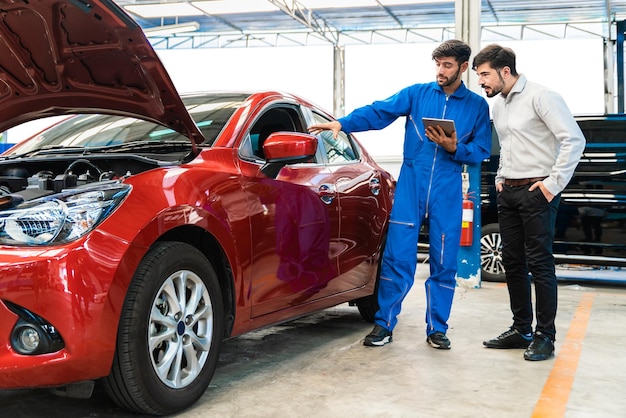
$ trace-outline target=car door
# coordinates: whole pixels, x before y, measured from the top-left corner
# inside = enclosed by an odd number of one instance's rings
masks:
[[[365,160],[360,158],[358,144],[348,135],[341,131],[334,139],[331,131],[326,131],[319,135],[338,196],[340,209],[340,220],[341,254],[339,254],[339,269],[344,289],[363,286],[370,280],[376,268],[373,257],[379,249],[378,245],[384,232],[386,209],[383,199],[380,169],[369,164]],[[316,123],[329,122],[326,117],[317,113],[312,113]]]
[[[307,162],[284,166],[275,178],[269,177],[260,171],[264,164],[263,143],[271,133],[280,131],[305,132],[306,126],[297,105],[273,105],[258,117],[250,129],[240,148],[242,171],[246,176],[243,186],[247,196],[251,233],[250,286],[251,316],[256,317],[325,296],[335,291],[327,285],[338,276],[338,255],[340,211],[332,173],[326,165],[317,161],[317,157]]]
[[[556,220],[555,241],[553,247],[557,261],[561,261],[574,263],[577,258],[596,265],[623,265],[626,257],[626,241],[624,237],[624,222],[626,218],[626,143],[624,137],[626,119],[622,114],[596,117],[577,117],[577,121],[586,139],[586,146],[572,178],[561,194],[561,199]]]

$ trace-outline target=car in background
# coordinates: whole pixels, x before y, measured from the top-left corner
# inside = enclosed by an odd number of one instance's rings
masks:
[[[5,52],[0,55],[0,132],[27,121],[61,115],[68,117],[6,151],[0,158],[0,389],[50,387],[69,396],[89,397],[96,382],[101,382],[111,399],[124,408],[142,414],[167,415],[189,407],[205,392],[216,368],[222,340],[347,302],[356,306],[365,320],[373,321],[380,261],[395,185],[392,175],[380,168],[353,136],[342,134],[335,140],[329,131],[313,137],[306,126],[332,120],[331,115],[302,98],[281,92],[228,92],[179,95],[139,26],[114,3],[104,0],[85,3],[62,0],[4,4],[0,34]]]
[[[582,157],[570,182],[562,193],[557,216],[553,252],[557,264],[586,266],[626,268],[626,115],[604,115],[600,116],[577,116],[576,119],[587,141]],[[483,279],[489,281],[505,281],[505,270],[502,264],[501,251],[502,245],[498,225],[496,195],[494,180],[498,165],[499,153],[498,136],[493,129],[492,156],[482,163],[481,188],[481,274]]]

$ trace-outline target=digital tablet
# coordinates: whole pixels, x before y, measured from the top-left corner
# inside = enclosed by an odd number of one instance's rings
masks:
[[[429,126],[440,126],[444,131],[447,136],[451,136],[452,132],[456,131],[454,121],[450,119],[446,119],[428,118],[424,117],[422,120],[425,128]]]

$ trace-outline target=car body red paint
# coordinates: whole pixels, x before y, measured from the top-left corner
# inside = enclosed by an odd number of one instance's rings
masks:
[[[119,396],[116,402],[132,411],[165,415],[188,407],[207,387],[215,366],[220,340],[346,302],[356,301],[364,317],[371,320],[378,270],[394,189],[394,179],[375,163],[354,137],[343,135],[338,139],[307,134],[306,126],[333,117],[302,98],[281,92],[231,93],[204,93],[180,97],[139,27],[112,2],[98,0],[87,4],[66,1],[46,0],[5,5],[5,20],[0,22],[1,54],[0,131],[40,117],[63,115],[72,116],[8,150],[0,159],[0,388],[52,387],[104,379],[120,393],[130,378],[117,355],[145,343],[153,350],[136,353],[148,375],[131,397]],[[31,320],[62,339],[59,348],[33,354],[18,352],[11,338],[18,323]],[[158,370],[168,349],[188,342],[198,337],[198,343],[175,352],[184,363],[177,371],[192,377],[180,380]],[[196,304],[197,311],[177,323],[173,302]],[[165,286],[143,303],[136,283],[148,289],[157,280]],[[175,271],[189,287],[171,290],[177,282],[170,273]],[[173,333],[165,343],[153,342],[160,331]],[[145,331],[145,335],[127,335],[134,325]],[[190,327],[196,315],[202,318],[202,326]],[[208,270],[216,272],[214,280],[201,275]],[[44,36],[51,41],[46,45],[34,41]],[[262,144],[268,129],[274,133]],[[164,260],[158,254],[173,254]]]

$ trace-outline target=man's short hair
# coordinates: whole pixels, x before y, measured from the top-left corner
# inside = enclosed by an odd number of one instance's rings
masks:
[[[488,64],[493,68],[499,70],[505,67],[509,67],[510,71],[513,76],[517,76],[516,63],[516,56],[514,52],[511,48],[501,46],[497,44],[490,44],[482,49],[474,58],[472,65],[472,69],[476,70],[480,66],[484,64]]]
[[[432,55],[433,60],[440,58],[447,57],[453,57],[460,64],[469,61],[471,53],[471,49],[469,45],[459,40],[453,39],[442,42],[433,52]]]

